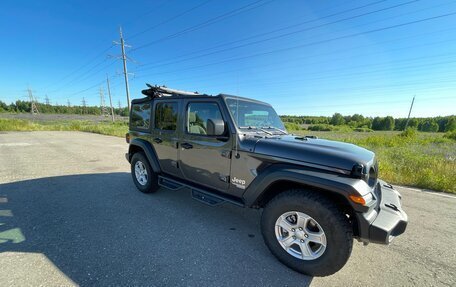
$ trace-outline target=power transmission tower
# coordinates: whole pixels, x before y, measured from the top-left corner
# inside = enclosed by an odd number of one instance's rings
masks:
[[[114,122],[114,112],[112,102],[112,100],[110,88],[110,84],[108,75],[106,75],[107,77],[107,88],[109,97],[111,112],[112,122]]]
[[[121,57],[123,64],[123,71],[125,82],[126,92],[128,109],[130,110],[130,100],[129,85],[128,80],[127,61],[127,56],[125,51],[125,47],[132,47],[130,46],[125,44],[122,32],[122,28],[120,27],[119,26],[120,42],[121,43],[114,41],[114,44],[122,46],[121,47]]]
[[[50,100],[48,96],[47,95],[46,93],[45,100],[45,104],[49,106],[50,104]]]
[[[415,96],[414,94],[412,101],[409,111],[408,116],[404,129],[405,131],[407,128],[409,123],[410,117],[414,102],[415,98]]]
[[[106,111],[104,96],[103,89],[100,87],[99,93],[100,95],[101,114],[103,116],[107,116],[107,109]]]
[[[69,100],[67,98],[67,106],[70,107],[71,107],[71,104]]]
[[[119,110],[118,113],[120,117],[122,114],[122,107],[120,99],[118,102],[118,108]]]
[[[31,105],[31,113],[34,114],[39,114],[38,107],[37,109],[36,102],[36,97],[35,99],[32,93],[32,90],[29,88],[27,89],[29,98]]]
[[[82,110],[82,114],[86,113],[86,102],[85,97],[83,97],[82,102],[83,109]]]

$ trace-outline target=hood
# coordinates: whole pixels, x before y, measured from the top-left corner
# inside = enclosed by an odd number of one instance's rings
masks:
[[[306,163],[313,166],[320,166],[346,170],[350,172],[355,164],[361,164],[366,167],[372,166],[375,161],[375,154],[368,150],[352,144],[315,138],[308,138],[290,135],[286,135],[280,137],[262,138],[257,140],[253,150],[255,153],[287,159],[301,162],[305,165]]]

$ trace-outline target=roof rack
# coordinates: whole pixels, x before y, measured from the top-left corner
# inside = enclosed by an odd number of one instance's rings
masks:
[[[142,90],[142,94],[143,94],[149,97],[156,98],[160,97],[177,96],[199,96],[203,95],[204,96],[206,94],[200,94],[197,92],[191,92],[179,90],[168,88],[165,86],[156,86],[158,85],[153,86],[147,83],[145,84],[150,88],[148,89]]]

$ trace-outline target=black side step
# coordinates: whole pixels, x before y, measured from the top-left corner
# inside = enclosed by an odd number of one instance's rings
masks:
[[[168,189],[174,190],[178,190],[185,187],[185,186],[178,182],[174,180],[160,176],[159,175],[158,182],[159,185]]]
[[[192,198],[203,203],[213,206],[221,204],[227,202],[241,207],[245,206],[243,202],[239,200],[226,195],[218,194],[214,191],[214,192],[200,188],[190,184],[183,183],[168,177],[162,176],[158,176],[158,184],[163,187],[173,190],[178,190],[184,188],[189,188],[191,191]]]
[[[225,200],[219,197],[215,196],[212,195],[199,190],[193,189],[191,191],[192,198],[203,203],[207,204],[211,206],[215,206],[223,203]]]

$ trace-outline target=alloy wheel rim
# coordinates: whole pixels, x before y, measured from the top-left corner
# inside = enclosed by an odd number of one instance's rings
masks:
[[[327,242],[325,233],[320,224],[312,217],[302,212],[292,211],[282,214],[277,220],[275,226],[275,235],[281,247],[289,254],[296,258],[303,260],[314,260],[322,256],[326,250]]]
[[[147,170],[145,166],[141,161],[137,161],[135,164],[135,175],[137,180],[139,184],[143,186],[147,184],[148,177]]]

